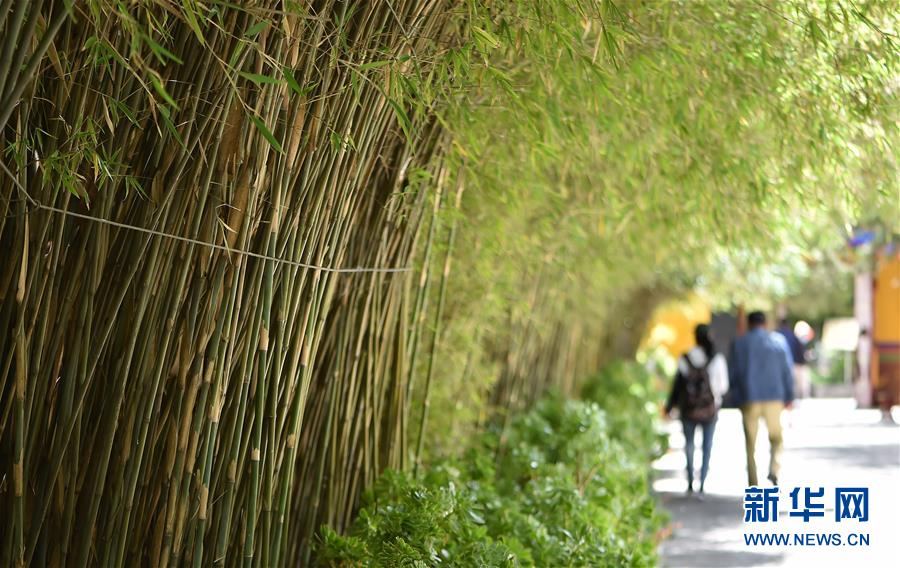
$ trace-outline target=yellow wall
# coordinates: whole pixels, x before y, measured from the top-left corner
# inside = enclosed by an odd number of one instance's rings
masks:
[[[678,357],[694,346],[694,328],[701,323],[709,323],[711,318],[711,311],[708,303],[697,295],[690,295],[687,299],[666,303],[657,309],[644,342],[644,347],[662,346],[674,357]]]
[[[874,297],[874,321],[873,338],[875,342],[886,343],[900,343],[900,257],[896,256],[892,259],[883,261],[876,276],[876,283]]]

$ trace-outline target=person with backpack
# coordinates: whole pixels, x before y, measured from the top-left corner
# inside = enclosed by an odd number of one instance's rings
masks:
[[[695,330],[696,346],[679,358],[677,373],[665,409],[667,417],[674,407],[678,407],[685,438],[686,468],[689,494],[693,494],[695,433],[699,425],[703,432],[702,449],[702,460],[699,491],[703,494],[708,470],[717,415],[724,395],[728,390],[729,376],[725,357],[715,351],[708,324],[699,324]]]

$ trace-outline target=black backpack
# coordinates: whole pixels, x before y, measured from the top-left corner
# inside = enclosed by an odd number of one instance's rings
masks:
[[[682,417],[695,422],[707,422],[715,417],[717,409],[709,378],[708,369],[711,359],[699,368],[693,364],[689,357],[685,356],[684,359],[688,367],[687,373],[683,375],[684,387],[681,408]]]

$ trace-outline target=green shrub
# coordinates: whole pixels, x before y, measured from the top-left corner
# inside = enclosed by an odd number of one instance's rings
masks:
[[[350,536],[340,536],[328,527],[323,528],[323,540],[318,552],[320,564],[331,566],[412,566],[419,567],[443,565],[454,566],[515,566],[514,555],[507,547],[492,541],[478,512],[479,508],[472,492],[445,477],[440,482],[431,475],[422,480],[416,480],[410,474],[388,470],[365,495],[362,509]]]
[[[552,397],[541,401],[535,409],[514,421],[504,443],[496,448],[498,456],[492,480],[485,476],[479,487],[490,535],[498,538],[507,535],[514,537],[516,543],[527,543],[528,555],[520,558],[521,562],[541,566],[570,566],[649,565],[653,563],[655,546],[652,538],[659,522],[649,490],[647,450],[627,448],[613,437],[608,416],[595,404]]]
[[[624,403],[613,412],[602,410],[598,404],[548,396],[530,411],[515,418],[505,432],[488,431],[458,459],[441,461],[419,479],[397,472],[387,472],[367,494],[360,515],[348,536],[339,536],[326,527],[318,553],[319,563],[330,566],[645,566],[655,563],[655,533],[661,521],[649,489],[649,457],[657,447],[657,439],[634,425],[618,433],[619,423],[642,422],[648,418],[639,413],[618,421],[620,414],[634,411],[638,394],[628,389],[615,395]]]
[[[650,460],[662,455],[667,447],[667,437],[660,423],[660,399],[662,395],[655,385],[655,377],[642,365],[634,361],[616,360],[606,366],[596,375],[588,379],[582,387],[581,396],[583,400],[594,402],[606,411],[609,422],[611,436],[627,447],[644,454]]]

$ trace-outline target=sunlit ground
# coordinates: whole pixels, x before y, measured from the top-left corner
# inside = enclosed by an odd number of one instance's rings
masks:
[[[775,523],[748,525],[743,524],[743,493],[746,482],[746,462],[740,416],[738,410],[725,410],[720,413],[704,500],[685,496],[684,441],[679,421],[669,422],[671,450],[655,463],[656,477],[654,488],[665,508],[670,511],[672,535],[661,547],[661,565],[677,567],[776,566],[856,566],[863,560],[867,567],[897,566],[900,543],[900,427],[883,424],[878,410],[858,410],[851,399],[814,399],[799,402],[795,409],[783,415],[785,448],[780,479],[779,521]],[[870,534],[870,545],[866,547],[747,546],[742,535],[750,531],[776,533],[865,533]],[[869,487],[870,520],[864,523],[854,520],[836,523],[834,517],[834,491],[835,487]],[[798,487],[825,488],[826,517],[813,519],[806,523],[787,514],[791,509],[790,490]],[[757,466],[762,481],[768,471],[769,445],[765,429],[761,424],[757,447]],[[700,436],[698,431],[695,461],[699,480]],[[900,414],[895,407],[894,419],[900,422]]]

